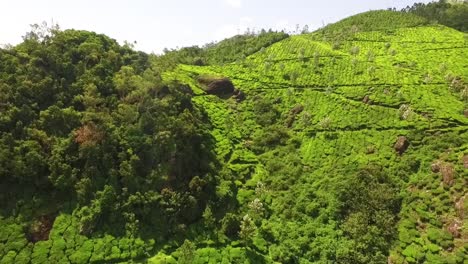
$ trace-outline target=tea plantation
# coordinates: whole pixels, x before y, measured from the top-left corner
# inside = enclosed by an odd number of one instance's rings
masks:
[[[80,32],[59,32],[51,39],[35,45],[32,39],[9,50],[0,50],[0,175],[2,207],[0,213],[0,263],[393,263],[468,263],[468,35],[412,14],[392,11],[370,11],[346,19],[313,32],[283,37],[274,36],[260,49],[252,43],[252,52],[227,61],[206,60],[203,66],[184,64],[161,68],[165,58],[155,58],[118,45],[104,36]],[[37,95],[44,87],[55,86],[54,90]],[[50,58],[40,55],[48,49],[54,55]]]

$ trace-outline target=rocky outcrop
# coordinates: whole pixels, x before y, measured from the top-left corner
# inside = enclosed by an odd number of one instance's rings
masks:
[[[410,144],[410,142],[408,140],[405,136],[399,136],[394,146],[394,148],[397,152],[400,156],[401,155],[406,151]]]
[[[234,94],[235,88],[233,84],[228,78],[214,77],[204,77],[202,76],[198,78],[199,83],[201,84],[203,89],[209,94],[210,94],[223,97],[227,95],[227,96],[231,96]]]
[[[198,81],[201,85],[203,90],[208,94],[215,95],[223,99],[232,98],[239,102],[243,101],[246,97],[244,93],[240,90],[234,87],[233,83],[227,78],[223,77],[203,76],[198,77]]]
[[[366,95],[362,100],[363,103],[371,105],[372,103],[372,99],[371,101],[369,95]]]
[[[439,160],[436,161],[431,164],[431,171],[435,173],[438,173],[440,171],[441,163]]]
[[[454,182],[455,170],[453,165],[449,163],[445,163],[440,167],[440,171],[442,175],[442,179],[444,184],[448,186],[452,186]]]
[[[52,214],[50,215],[43,215],[41,216],[31,224],[26,235],[27,238],[29,242],[35,243],[39,241],[45,241],[49,239],[49,234],[51,230],[56,217],[56,215]]]
[[[293,109],[290,110],[290,114],[293,115],[297,115],[301,113],[304,109],[304,106],[299,104],[300,105],[296,105]]]
[[[295,120],[296,120],[296,116],[300,114],[304,109],[303,105],[299,105],[301,104],[297,105],[293,108],[290,110],[289,115],[286,121],[286,125],[289,129],[293,125]]]
[[[238,102],[240,102],[244,100],[246,99],[244,98],[246,98],[244,93],[240,90],[239,89],[235,89],[233,94],[232,97],[233,98]]]

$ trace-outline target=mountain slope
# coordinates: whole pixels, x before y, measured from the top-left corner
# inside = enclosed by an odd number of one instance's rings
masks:
[[[385,29],[359,31],[359,22],[371,13],[359,17],[354,28],[352,18],[335,27],[351,31],[334,38],[333,34],[323,34],[333,27],[306,35],[292,36],[271,46],[239,63],[208,67],[181,66],[166,78],[193,79],[192,87],[200,95],[194,100],[206,109],[215,126],[213,134],[217,141],[217,154],[230,170],[236,182],[234,195],[240,207],[240,214],[255,215],[258,230],[251,242],[256,251],[280,263],[308,262],[383,263],[389,254],[391,263],[421,262],[440,263],[461,263],[466,257],[466,215],[462,212],[466,205],[468,129],[466,79],[468,75],[467,61],[468,49],[463,33],[443,26],[399,23],[394,28],[390,22]],[[240,104],[205,94],[195,79],[206,74],[228,77],[248,98]],[[250,207],[258,198],[265,211],[258,216]],[[395,150],[399,138],[409,141],[409,149]],[[399,21],[400,14],[395,13],[388,21]],[[440,170],[430,169],[435,164],[443,164]],[[257,191],[259,185],[266,189],[266,194]]]
[[[0,223],[0,263],[405,263],[463,263],[467,261],[468,99],[468,44],[463,33],[409,14],[387,11],[373,11],[351,17],[314,33],[291,36],[269,35],[258,41],[253,37],[223,43],[210,55],[197,49],[155,57],[133,51],[104,36],[84,31],[58,31],[45,38],[32,34],[21,44],[8,50],[0,50]],[[201,54],[211,60],[210,66],[189,65]],[[254,47],[242,57],[232,52],[249,46]]]

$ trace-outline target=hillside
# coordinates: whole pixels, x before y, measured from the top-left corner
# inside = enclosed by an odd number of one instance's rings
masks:
[[[0,224],[0,263],[396,263],[464,263],[468,261],[468,181],[468,42],[464,33],[410,14],[388,11],[373,11],[351,17],[312,33],[291,36],[269,35],[255,43],[255,37],[246,44],[254,48],[238,58],[228,44],[210,47],[214,54],[202,53],[213,60],[201,66],[180,63],[181,53],[155,58],[132,50],[105,36],[83,31],[52,32],[51,37],[39,38],[33,34],[20,45],[0,51]]]

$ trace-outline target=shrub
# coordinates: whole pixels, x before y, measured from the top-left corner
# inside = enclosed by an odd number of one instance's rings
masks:
[[[404,249],[402,253],[406,258],[410,260],[413,259],[419,262],[423,260],[425,256],[424,251],[422,247],[416,244],[412,243]]]

